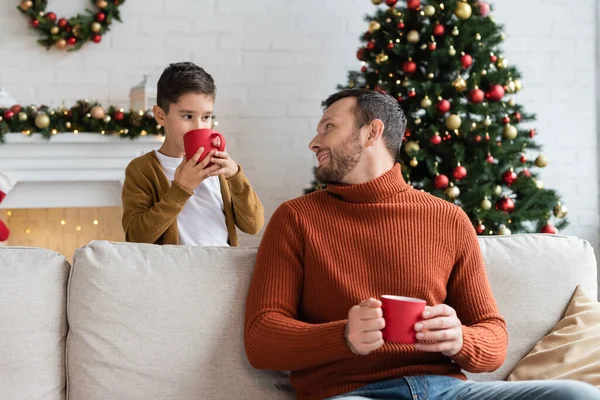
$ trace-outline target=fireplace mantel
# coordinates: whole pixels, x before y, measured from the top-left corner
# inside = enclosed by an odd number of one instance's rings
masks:
[[[48,140],[37,134],[26,136],[19,133],[10,133],[5,136],[5,143],[0,145],[0,171],[17,184],[7,195],[0,208],[32,208],[121,206],[120,196],[125,167],[133,158],[158,148],[162,141],[158,136],[146,136],[131,140],[112,135],[102,135],[95,133],[59,134]]]

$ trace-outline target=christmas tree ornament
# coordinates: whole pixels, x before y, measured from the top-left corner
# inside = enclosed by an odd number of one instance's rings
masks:
[[[559,202],[554,206],[553,211],[554,216],[558,218],[563,219],[567,216],[568,212],[568,208],[560,202]]]
[[[530,171],[526,168],[519,173],[520,178],[521,177],[526,178],[530,178],[532,176]]]
[[[72,125],[71,122],[67,121],[65,124],[65,126],[67,129],[71,129]]]
[[[377,64],[381,64],[387,62],[389,58],[388,55],[382,52],[376,56],[376,62]]]
[[[21,2],[20,7],[23,11],[27,11],[28,10],[33,6],[33,2],[29,0],[25,0]]]
[[[467,171],[466,168],[459,163],[454,169],[453,171],[453,175],[456,180],[460,180],[464,179],[467,175]]]
[[[430,43],[429,43],[428,48],[431,52],[432,51],[436,50],[437,46],[437,44],[435,41]]]
[[[490,6],[488,3],[481,1],[480,1],[475,4],[478,6],[480,15],[484,17],[488,15],[490,12]]]
[[[532,140],[535,137],[536,133],[535,129],[531,129],[529,132],[529,136]]]
[[[514,201],[510,198],[506,197],[503,197],[498,200],[496,204],[496,209],[503,212],[507,213],[511,213],[514,211],[515,207]]]
[[[459,75],[453,82],[453,85],[456,90],[460,93],[466,90],[467,88],[467,83],[462,76]]]
[[[500,235],[506,236],[511,235],[512,232],[511,232],[509,228],[508,228],[503,224],[501,224],[498,229],[497,234]]]
[[[67,44],[70,45],[75,45],[77,43],[77,39],[74,37],[69,37],[67,40]]]
[[[369,23],[369,29],[368,27],[369,32],[374,32],[380,29],[381,27],[380,23],[377,21],[374,20]],[[97,32],[96,30],[95,32]]]
[[[486,158],[486,162],[490,163],[488,164],[493,164],[495,161],[494,157],[490,154],[488,154],[488,156]]]
[[[3,115],[4,119],[8,121],[8,120],[12,119],[15,114],[11,109],[7,109],[9,110],[5,110]]]
[[[97,12],[95,19],[99,22],[104,22],[106,19],[106,14],[103,12],[99,12],[98,14]]]
[[[59,33],[60,29],[56,26],[55,26],[50,29],[50,33],[53,35],[57,35]]]
[[[522,118],[522,115],[518,112],[517,111],[514,115],[514,117],[517,122],[521,122]]]
[[[42,129],[44,129],[48,127],[50,123],[50,119],[46,113],[40,112],[36,117],[34,122],[37,128]]]
[[[454,36],[458,36],[460,32],[459,31],[458,27],[456,26],[455,26],[452,31],[452,35]]]
[[[430,142],[434,145],[439,145],[442,141],[442,139],[438,132],[437,132],[431,137]]]
[[[439,23],[438,23],[434,26],[433,31],[433,35],[439,37],[443,36],[445,33],[445,29],[443,25]]]
[[[483,122],[484,122],[484,126],[488,127],[491,126],[492,122],[491,118],[488,116],[486,116]]]
[[[395,46],[395,45],[393,41],[390,41],[387,46],[388,50],[393,50]]]
[[[463,54],[460,59],[462,67],[465,69],[470,68],[473,62],[473,58],[468,54]]]
[[[422,121],[420,118],[416,118],[414,121],[415,125],[420,125]]]
[[[430,17],[434,15],[436,10],[435,11],[435,7],[431,5],[428,5],[424,7],[424,12],[426,16]]]
[[[56,14],[53,12],[49,12],[45,14],[45,18],[49,21],[51,22],[55,22],[57,18]]]
[[[487,75],[487,69],[486,71],[485,69],[481,71],[481,75],[483,76]]]
[[[515,88],[515,92],[519,92],[522,88],[522,83],[521,81],[517,79],[518,80],[514,80]]]
[[[58,21],[57,25],[59,29],[65,29],[68,25],[68,21],[66,19],[62,18]]]
[[[494,101],[495,102],[499,101],[504,97],[505,93],[504,89],[501,85],[497,84],[495,84],[491,86],[486,94],[486,98],[490,101]]]
[[[547,234],[556,234],[558,233],[558,229],[554,226],[548,223],[542,227],[540,231],[540,233]]]
[[[482,201],[480,205],[481,209],[486,210],[486,211],[491,209],[492,205],[491,201],[486,197]]]
[[[416,72],[417,68],[417,64],[410,59],[403,64],[403,70],[406,74],[410,74]]]
[[[119,110],[118,110],[114,112],[113,117],[116,121],[121,121],[123,120],[125,116],[123,111]]]
[[[415,10],[419,8],[421,3],[420,0],[408,0],[406,1],[407,7],[408,9]]]
[[[411,30],[407,35],[407,41],[410,43],[415,44],[419,42],[420,38],[420,34],[415,30]]]
[[[450,102],[447,100],[440,100],[437,106],[439,112],[443,114],[449,111],[451,107]]]
[[[416,90],[413,88],[411,88],[408,93],[408,95],[411,99],[412,98],[416,96]]]
[[[507,171],[504,173],[502,178],[505,183],[509,186],[510,186],[516,181],[517,177],[517,175],[512,168],[511,169]]]
[[[534,178],[534,182],[536,186],[539,190],[542,190],[544,187],[544,185],[542,181],[538,180],[535,180]]]
[[[475,229],[477,234],[480,235],[484,233],[486,228],[485,229],[485,225],[483,223],[479,222]]]
[[[478,33],[476,33],[475,38],[476,41],[481,41],[482,38],[480,34]]]
[[[90,112],[90,113],[93,118],[98,120],[104,118],[105,114],[105,112],[103,108],[100,106],[98,105],[93,107],[92,108]]]
[[[501,57],[499,57],[496,64],[499,69],[504,69],[508,68],[508,62],[505,58]]]
[[[371,41],[369,41],[366,46],[367,50],[371,51],[375,49],[375,42]]]
[[[434,187],[439,190],[445,189],[447,188],[449,184],[449,180],[447,176],[442,174],[437,174],[435,178],[434,179]]]
[[[520,157],[520,161],[521,163],[525,163],[527,162],[527,158],[523,153]]]
[[[427,76],[429,80],[430,78],[430,80],[433,79],[435,77],[433,73],[429,73]]]
[[[465,1],[461,1],[457,3],[454,13],[458,18],[462,20],[466,20],[470,18],[472,14],[472,9],[470,5]]]
[[[104,122],[108,124],[111,120],[112,118],[108,115],[106,115],[103,119]]]
[[[506,124],[503,130],[503,137],[508,140],[513,140],[517,138],[518,132],[515,126],[514,126],[510,124]]]
[[[462,122],[461,118],[457,115],[456,114],[452,114],[447,117],[446,122],[446,127],[450,130],[455,130],[459,129],[462,123]]]
[[[432,102],[428,96],[426,95],[422,100],[420,104],[422,108],[427,108],[431,107],[432,103]]]
[[[418,143],[414,141],[409,141],[405,143],[404,147],[406,154],[411,155],[418,152],[420,149],[420,147]]]
[[[359,61],[364,61],[365,50],[366,49],[362,47],[357,51],[356,56]]]
[[[548,165],[548,161],[545,155],[541,154],[539,154],[535,161],[535,165],[540,168],[544,168]]]
[[[490,53],[490,62],[492,63],[496,63],[497,59],[498,59],[496,55],[494,53]]]
[[[373,4],[377,6],[383,3],[383,0],[371,0]]]
[[[459,197],[460,193],[460,189],[452,184],[450,184],[450,185],[446,190],[445,192],[447,196],[451,199],[455,199]]]
[[[404,21],[401,20],[401,22],[400,20],[397,26],[397,28],[401,30],[405,28],[405,24]]]
[[[20,122],[24,122],[27,121],[28,117],[26,113],[25,112],[21,112],[18,114],[19,120]]]
[[[455,56],[456,55],[456,51],[454,47],[451,45],[449,48],[448,54],[451,56]]]
[[[502,187],[500,185],[496,185],[493,190],[493,192],[496,196],[500,196],[502,193]]]
[[[418,161],[417,159],[413,157],[410,162],[410,166],[414,168],[418,166]]]
[[[509,124],[510,122],[510,117],[507,115],[505,115],[502,120],[503,123],[505,124]]]

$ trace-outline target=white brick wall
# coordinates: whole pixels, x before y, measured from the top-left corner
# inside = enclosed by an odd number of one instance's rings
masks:
[[[365,30],[364,14],[374,10],[370,0],[130,0],[122,7],[123,24],[116,23],[100,45],[89,44],[82,50],[72,53],[47,52],[35,43],[35,35],[27,27],[27,21],[14,9],[18,1],[0,1],[0,84],[22,103],[70,104],[81,97],[128,106],[128,89],[140,81],[143,74],[152,73],[155,80],[169,62],[191,60],[201,65],[214,75],[218,86],[216,110],[222,131],[228,136],[230,153],[243,165],[264,203],[268,217],[282,201],[301,194],[312,178],[313,158],[307,147],[321,113],[319,103],[341,83],[345,83],[347,69],[359,66],[355,58],[359,34]],[[542,177],[547,187],[557,188],[570,208],[571,226],[566,233],[579,235],[598,247],[598,181],[596,123],[596,26],[593,0],[581,0],[575,8],[570,0],[495,1],[497,21],[506,25],[506,58],[524,73],[525,89],[516,99],[538,115],[539,138],[551,162]],[[88,1],[52,0],[49,7],[60,16],[82,12]],[[258,244],[259,237],[243,237],[243,244]]]

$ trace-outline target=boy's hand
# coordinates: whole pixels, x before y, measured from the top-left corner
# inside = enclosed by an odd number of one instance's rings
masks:
[[[236,162],[230,157],[226,151],[216,151],[212,157],[211,162],[220,167],[220,168],[217,172],[211,175],[218,175],[222,174],[225,178],[229,179],[238,173],[239,168]]]
[[[209,176],[219,175],[222,174],[220,165],[215,164],[207,168],[206,167],[210,162],[213,155],[214,151],[209,152],[201,162],[197,163],[204,150],[201,146],[190,160],[186,160],[185,158],[175,171],[174,181],[190,192],[193,192],[198,185]]]

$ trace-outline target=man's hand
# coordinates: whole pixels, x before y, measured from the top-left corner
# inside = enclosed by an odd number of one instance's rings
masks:
[[[186,160],[185,158],[175,171],[174,181],[190,192],[193,192],[198,185],[209,176],[222,174],[220,165],[213,165],[207,168],[206,167],[209,163],[214,153],[214,151],[209,152],[205,158],[200,162],[198,162],[205,148],[201,147],[198,150],[190,160]]]
[[[417,350],[428,352],[440,352],[447,357],[451,357],[457,354],[463,347],[462,325],[453,308],[445,304],[440,304],[433,307],[426,307],[423,313],[423,320],[415,324],[415,328],[418,342],[415,346]]]
[[[348,314],[348,320],[346,328],[346,340],[352,352],[359,355],[366,355],[380,348],[384,343],[381,330],[385,327],[385,321],[382,316],[383,315],[381,307],[382,303],[378,300],[370,298],[351,308]]]

